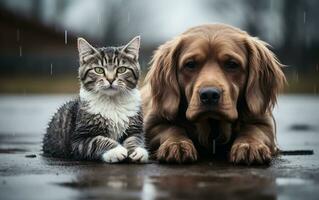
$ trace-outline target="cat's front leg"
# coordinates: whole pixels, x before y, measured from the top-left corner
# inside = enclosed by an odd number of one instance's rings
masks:
[[[141,147],[137,147],[137,149],[136,147],[130,155],[129,153],[129,157],[132,162],[147,163],[148,161],[148,156],[149,158],[148,152],[145,148]]]
[[[133,135],[129,137],[123,142],[123,146],[128,149],[128,154],[129,159],[133,162],[146,163],[148,162],[149,155],[147,150],[145,149],[144,144],[144,138],[141,136],[143,135]]]
[[[120,162],[126,159],[128,155],[128,152],[126,148],[125,148],[115,140],[102,136],[96,136],[94,137],[77,137],[72,140],[72,154],[76,159],[97,160],[101,160],[108,163],[115,163]]]
[[[125,132],[127,136],[127,138],[123,141],[123,145],[128,151],[128,156],[131,162],[141,163],[145,163],[148,162],[149,156],[149,154],[145,147],[145,145],[144,140],[145,142],[143,127],[143,120],[142,113],[138,113],[138,114],[131,118],[130,121],[129,127]]]
[[[102,161],[109,163],[113,163],[120,162],[126,159],[128,155],[128,153],[127,149],[123,147],[123,146],[119,144],[116,147],[109,150],[104,153],[103,153],[101,157]]]

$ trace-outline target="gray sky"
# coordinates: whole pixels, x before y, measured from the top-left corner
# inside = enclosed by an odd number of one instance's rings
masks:
[[[55,26],[66,30],[70,33],[96,39],[97,40],[106,39],[105,36],[109,31],[109,23],[112,23],[112,27],[120,40],[127,40],[136,35],[141,35],[144,42],[149,43],[158,43],[173,37],[184,31],[188,28],[194,26],[207,23],[227,23],[242,28],[247,20],[247,18],[254,18],[255,16],[249,15],[249,11],[242,0],[225,1],[221,0],[162,0],[158,1],[146,0],[71,0],[67,1],[61,0],[41,0],[39,4],[38,15],[43,23],[49,26]],[[282,31],[279,27],[281,27],[280,6],[280,2],[276,1],[271,1],[271,8],[262,12],[259,19],[262,32],[262,38],[271,43],[280,43]],[[1,3],[6,7],[13,10],[19,14],[31,17],[34,15],[34,1],[30,0],[5,0]]]

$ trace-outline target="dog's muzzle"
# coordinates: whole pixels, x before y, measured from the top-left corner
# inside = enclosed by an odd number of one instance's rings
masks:
[[[201,103],[205,105],[217,105],[219,101],[221,94],[221,90],[217,88],[213,87],[206,87],[201,89],[200,88],[199,94]]]

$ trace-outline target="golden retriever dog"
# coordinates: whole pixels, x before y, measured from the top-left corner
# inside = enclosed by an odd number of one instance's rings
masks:
[[[281,68],[282,66],[275,56],[268,48],[266,43],[237,28],[228,25],[218,24],[211,24],[194,27],[160,46],[154,54],[149,71],[146,77],[142,91],[146,138],[151,152],[155,159],[163,162],[176,163],[195,162],[200,156],[211,155],[221,155],[228,158],[230,162],[246,164],[262,164],[269,163],[278,150],[276,143],[275,122],[272,115],[272,110],[276,102],[277,94],[285,84],[286,80]]]

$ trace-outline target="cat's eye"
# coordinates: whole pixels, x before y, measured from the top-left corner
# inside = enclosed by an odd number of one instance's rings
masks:
[[[104,69],[100,67],[96,67],[95,66],[94,71],[99,74],[103,74],[104,73]]]
[[[117,69],[118,74],[119,73],[123,73],[127,70],[126,67],[121,67]]]

